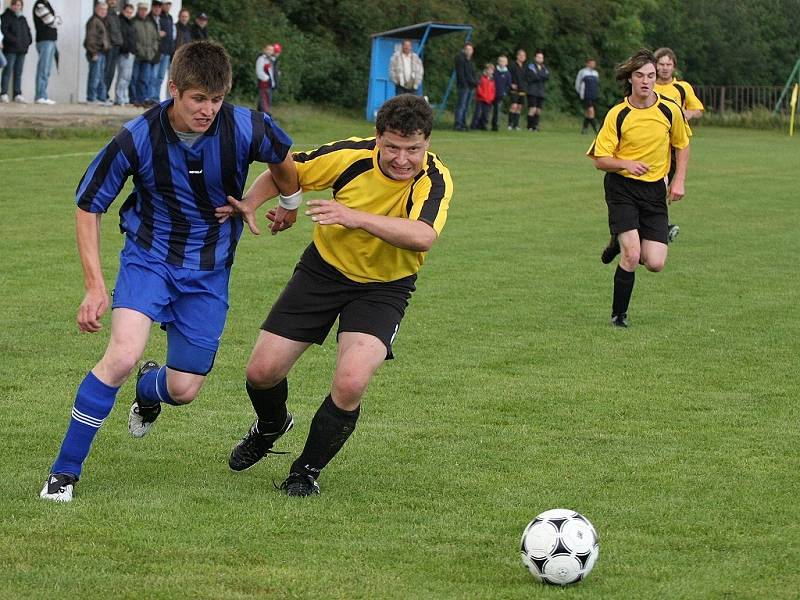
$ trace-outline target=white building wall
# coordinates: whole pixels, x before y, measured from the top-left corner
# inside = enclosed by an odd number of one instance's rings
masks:
[[[59,103],[70,103],[85,101],[88,67],[83,44],[86,23],[92,14],[95,0],[49,0],[57,15],[61,17],[63,25],[59,28],[57,46],[59,53],[59,66],[57,70],[54,64],[48,86],[48,97]],[[23,95],[31,102],[35,96],[35,78],[38,59],[35,42],[35,30],[32,13],[34,0],[24,0],[24,13],[28,22],[34,42],[27,52],[23,74]],[[173,0],[171,14],[175,22],[182,5],[182,0]],[[130,3],[136,5],[138,1],[118,0],[118,7]],[[2,0],[2,11],[6,9],[10,0]],[[113,100],[113,92],[109,95]]]

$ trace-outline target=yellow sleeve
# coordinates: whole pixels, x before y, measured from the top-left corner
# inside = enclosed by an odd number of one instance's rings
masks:
[[[322,190],[331,187],[341,174],[343,166],[343,154],[333,147],[341,144],[341,142],[333,142],[309,152],[295,152],[293,156],[296,166],[300,183],[304,190]],[[356,140],[359,138],[348,138],[348,140]],[[352,159],[352,154],[347,155]]]
[[[672,117],[672,126],[670,132],[670,145],[677,149],[682,149],[689,145],[689,139],[692,135],[689,126],[684,118],[682,110],[677,105],[674,109],[670,106]]]
[[[591,158],[610,157],[614,156],[619,144],[619,137],[616,125],[617,115],[620,111],[613,108],[607,113],[602,126],[596,138],[587,152],[586,155]]]
[[[695,93],[692,87],[689,83],[685,82],[680,82],[686,94],[685,103],[685,109],[692,110],[704,110],[704,106]]]
[[[408,218],[414,220],[420,220],[430,224],[439,235],[446,222],[449,205],[453,191],[453,183],[449,171],[435,155],[428,153],[425,174],[414,186]]]

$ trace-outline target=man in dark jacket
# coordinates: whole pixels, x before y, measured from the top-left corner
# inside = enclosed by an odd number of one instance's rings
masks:
[[[108,104],[108,99],[104,76],[107,56],[110,46],[109,35],[105,20],[108,12],[108,5],[104,2],[98,2],[94,8],[94,13],[86,23],[86,33],[84,41],[84,47],[86,51],[86,57],[89,64],[89,71],[87,85],[87,103],[93,103]]]
[[[204,13],[200,13],[195,19],[195,21],[191,28],[192,38],[194,40],[206,40],[210,38],[207,30],[208,16]]]
[[[122,39],[122,44],[120,48],[118,60],[117,80],[115,94],[115,105],[126,105],[130,103],[130,89],[133,67],[135,61],[137,46],[136,33],[133,24],[134,15],[135,13],[133,5],[126,4],[120,17],[120,28]]]
[[[182,45],[192,41],[192,31],[190,23],[190,11],[184,7],[180,12],[175,28],[176,32],[175,47],[176,50]]]
[[[508,130],[519,130],[519,124],[521,112],[527,95],[526,72],[525,62],[528,58],[525,49],[518,49],[515,56],[515,61],[509,66],[509,72],[511,77],[510,94],[510,104],[508,118]]]
[[[471,100],[478,82],[477,76],[472,58],[474,52],[474,48],[471,42],[467,42],[464,47],[455,60],[455,68],[457,88],[457,105],[455,113],[455,129],[459,131],[467,131],[466,118]]]
[[[148,13],[149,5],[145,2],[139,2],[137,6],[137,12],[135,17],[132,21],[136,35],[136,56],[133,68],[130,90],[130,99],[133,104],[139,106],[150,103],[149,93],[152,76],[153,62],[157,62],[159,42],[158,30],[153,20]]]
[[[171,2],[167,1],[162,1],[161,13],[159,17],[160,40],[159,49],[159,62],[155,76],[155,82],[154,89],[159,93],[165,77],[168,74],[171,60],[175,50],[174,27],[174,21],[170,14]]]
[[[3,53],[7,61],[0,80],[0,102],[9,103],[8,91],[10,78],[13,72],[13,98],[15,102],[28,103],[22,95],[21,84],[25,57],[32,42],[30,28],[23,14],[23,0],[13,0],[0,19],[0,25],[3,37]]]
[[[109,35],[110,47],[106,59],[104,78],[106,89],[110,92],[112,83],[117,70],[119,53],[123,42],[121,28],[121,19],[118,6],[118,0],[106,0],[108,7],[108,13],[105,20]]]
[[[526,74],[527,78],[528,120],[527,127],[529,131],[539,131],[538,125],[545,96],[545,84],[550,76],[549,70],[544,64],[544,56],[542,51],[538,50],[535,54],[534,62],[529,64]]]
[[[48,0],[36,0],[33,6],[33,17],[36,34],[36,43],[38,58],[36,76],[36,83],[35,102],[39,104],[51,105],[56,103],[48,98],[47,87],[56,51],[56,42],[61,19],[55,15],[55,11]]]

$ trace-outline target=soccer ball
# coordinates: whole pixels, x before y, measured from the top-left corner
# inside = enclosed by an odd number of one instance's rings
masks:
[[[521,557],[523,563],[537,580],[545,583],[563,586],[580,581],[588,575],[597,560],[599,552],[598,536],[592,524],[582,515],[572,510],[564,509],[551,509],[540,514],[528,524],[523,533],[521,543]]]

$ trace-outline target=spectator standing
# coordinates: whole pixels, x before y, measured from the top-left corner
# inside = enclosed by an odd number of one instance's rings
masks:
[[[492,63],[486,64],[478,83],[476,91],[476,100],[471,129],[486,130],[490,113],[496,97],[496,88],[494,78],[495,67]]]
[[[145,2],[140,2],[137,6],[137,12],[133,24],[136,35],[136,57],[134,62],[130,88],[131,94],[130,100],[134,105],[141,106],[148,102],[149,86],[153,67],[152,63],[158,54],[159,39],[158,31],[154,22],[148,15],[149,5]]]
[[[175,31],[176,35],[175,40],[175,46],[176,50],[181,46],[192,41],[192,35],[190,22],[190,11],[184,8],[179,13],[178,21],[175,26]]]
[[[28,23],[23,14],[23,0],[13,0],[9,6],[0,18],[0,30],[3,36],[3,52],[6,62],[0,81],[0,102],[9,103],[9,80],[13,77],[13,98],[16,103],[28,103],[22,94],[21,86],[25,57],[32,42],[32,37]]]
[[[0,69],[2,69],[6,66],[7,62],[3,53],[3,37],[2,30],[0,30]]]
[[[104,75],[104,79],[106,87],[110,95],[114,78],[117,71],[118,59],[123,41],[121,29],[121,19],[118,7],[118,0],[106,0],[108,7],[108,13],[105,20],[109,35],[110,47],[106,59],[106,65]]]
[[[86,23],[86,33],[84,41],[84,46],[89,67],[87,87],[87,102],[104,104],[108,103],[107,91],[105,81],[105,68],[107,56],[110,46],[109,32],[105,21],[108,11],[108,5],[104,2],[98,2],[94,8],[94,13]]]
[[[148,90],[146,96],[149,104],[156,103],[160,101],[161,82],[158,77],[159,76],[161,59],[161,47],[162,41],[166,36],[166,32],[163,31],[161,23],[162,8],[163,8],[161,0],[153,0],[151,4],[151,11],[148,18],[152,20],[156,27],[158,35],[159,41],[155,57],[152,62],[151,75],[147,86]]]
[[[511,90],[511,75],[508,66],[508,58],[504,55],[500,55],[497,60],[497,64],[494,72],[495,92],[495,99],[492,106],[492,131],[498,131],[498,120],[502,105],[505,98]]]
[[[36,0],[33,6],[33,18],[36,35],[36,45],[38,56],[36,80],[35,102],[39,104],[51,105],[56,103],[49,99],[47,91],[48,83],[57,49],[56,42],[58,35],[58,28],[61,24],[61,18],[56,15],[53,8],[48,0]]]
[[[581,133],[585,135],[590,124],[595,134],[598,130],[595,112],[595,107],[599,94],[599,75],[596,69],[596,62],[594,58],[589,58],[586,62],[586,66],[578,72],[575,82],[575,88],[583,104],[585,112]]]
[[[545,85],[550,76],[549,70],[544,64],[544,53],[539,49],[535,54],[534,62],[529,64],[526,74],[527,78],[528,118],[527,129],[530,131],[539,131],[539,120],[545,97]]]
[[[455,60],[455,68],[457,88],[457,105],[455,113],[455,129],[458,131],[467,131],[466,122],[466,118],[468,111],[478,80],[472,58],[474,51],[474,47],[471,42],[467,42]]]
[[[405,93],[416,94],[422,82],[424,74],[424,68],[421,59],[412,49],[412,42],[409,38],[403,41],[400,49],[394,52],[390,60],[389,69],[390,78],[395,84],[395,91],[396,95]]]
[[[204,13],[200,13],[195,19],[195,21],[191,28],[192,40],[206,40],[210,38],[207,30],[208,16]]]
[[[277,80],[276,73],[276,58],[275,49],[273,44],[267,44],[263,49],[257,60],[255,69],[258,82],[258,88],[259,98],[257,108],[259,111],[270,114],[272,102],[272,91],[276,85]]]
[[[117,80],[115,94],[115,105],[126,105],[130,103],[130,88],[137,47],[136,34],[133,23],[135,12],[133,5],[127,3],[123,8],[120,18],[120,29],[122,37],[122,42],[118,58]]]
[[[160,33],[159,55],[160,55],[156,78],[157,83],[155,85],[156,98],[160,98],[161,87],[168,72],[175,49],[174,27],[174,21],[170,13],[171,5],[171,1],[162,1],[161,13],[159,17]]]
[[[515,56],[515,61],[510,66],[509,71],[511,76],[510,105],[508,119],[508,130],[519,130],[519,124],[521,112],[525,101],[527,85],[526,80],[526,69],[525,64],[527,59],[527,55],[525,49],[518,49]]]

